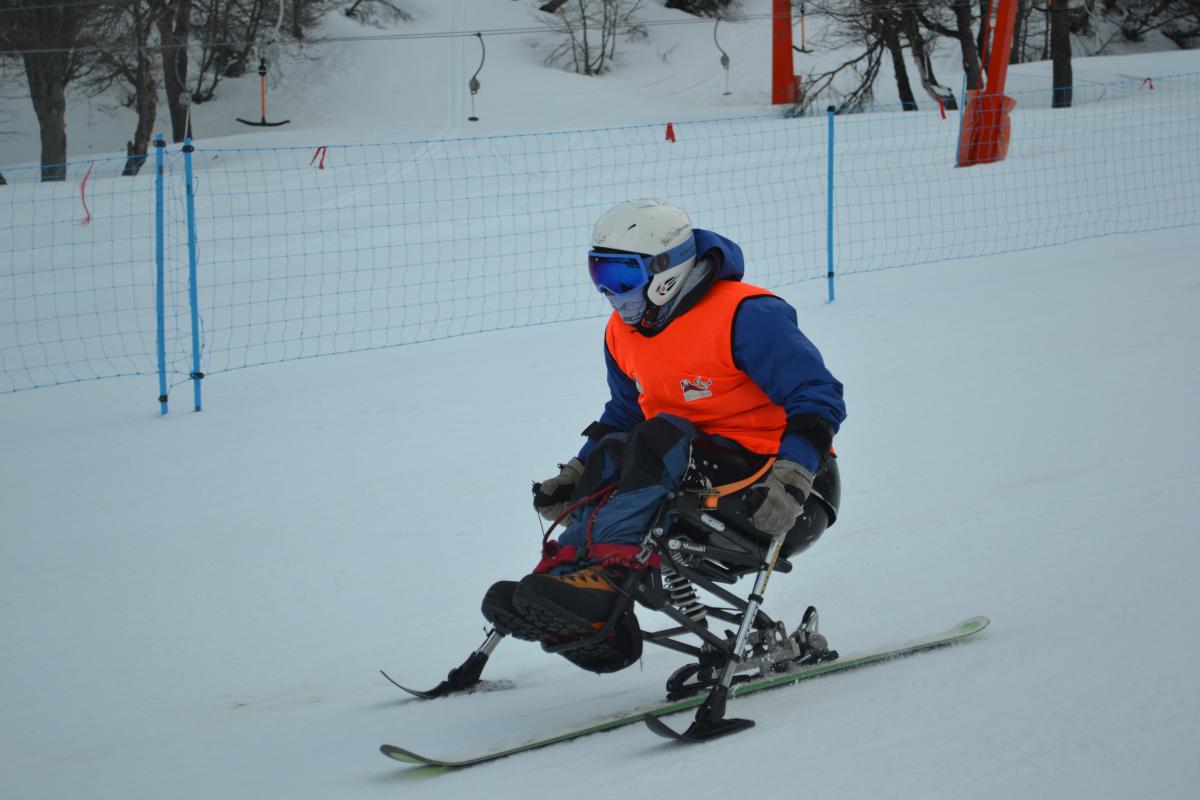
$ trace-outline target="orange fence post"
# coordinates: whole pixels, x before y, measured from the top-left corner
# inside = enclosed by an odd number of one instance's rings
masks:
[[[772,79],[772,104],[792,104],[796,102],[796,86],[793,74],[792,11],[790,0],[773,0]]]

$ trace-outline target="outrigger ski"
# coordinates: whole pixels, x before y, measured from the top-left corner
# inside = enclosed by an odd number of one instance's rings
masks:
[[[410,688],[398,682],[384,671],[380,670],[381,675],[395,686],[416,697],[423,699],[435,699],[458,693],[466,693],[501,688],[510,688],[508,682],[482,682],[480,676],[492,652],[504,637],[493,628],[487,631],[487,637],[482,645],[476,650],[460,665],[450,671],[446,679],[430,690],[419,690]]]
[[[397,761],[422,767],[460,768],[493,761],[500,758],[640,722],[644,722],[655,733],[670,739],[689,743],[704,741],[751,727],[754,721],[723,718],[724,708],[713,709],[715,725],[707,727],[702,713],[687,731],[680,734],[659,719],[667,715],[712,704],[713,695],[703,693],[657,705],[638,709],[621,716],[613,717],[511,747],[485,752],[471,757],[456,759],[441,759],[423,755],[386,743],[379,748],[383,754]],[[947,631],[922,637],[902,644],[884,647],[848,656],[806,665],[787,672],[767,675],[729,686],[728,697],[732,698],[786,685],[822,675],[864,666],[946,646],[966,640],[985,628],[989,622],[988,617],[978,616],[963,621]],[[447,682],[452,683],[455,674],[453,670]]]
[[[445,688],[448,682],[445,681],[429,690],[414,689],[404,685],[397,681],[384,670],[380,670],[380,674],[391,684],[416,698],[424,700],[430,700],[455,695],[466,695],[511,689],[516,684],[507,680],[478,680],[464,688]]]

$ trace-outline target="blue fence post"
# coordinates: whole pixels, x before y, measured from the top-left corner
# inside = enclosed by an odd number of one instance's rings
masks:
[[[959,121],[958,136],[956,140],[956,151],[955,166],[961,165],[961,150],[963,122],[968,101],[967,88],[967,74],[964,72],[962,80],[962,101],[959,106]]]
[[[154,142],[156,153],[155,207],[156,301],[157,323],[157,361],[159,381],[159,389],[160,415],[168,414],[168,396],[166,366],[165,332],[164,243],[164,150],[166,144],[162,134],[157,133]]]
[[[202,409],[201,382],[204,376],[200,369],[200,348],[197,277],[197,247],[195,217],[195,205],[192,154],[194,150],[190,137],[185,137],[183,148],[186,184],[186,201],[189,271],[189,299],[191,322],[192,350],[192,370],[190,375],[194,386],[194,410],[198,413]]]
[[[828,302],[832,303],[835,299],[834,240],[834,176],[835,106],[831,105],[827,107],[828,125],[828,163],[827,170],[828,176],[827,199],[827,264]]]

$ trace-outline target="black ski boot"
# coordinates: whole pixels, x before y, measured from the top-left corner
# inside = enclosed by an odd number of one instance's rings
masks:
[[[490,587],[483,600],[481,610],[483,615],[495,628],[499,633],[523,640],[537,642],[541,641],[545,635],[545,631],[523,618],[513,605],[513,595],[519,583],[515,581],[499,581]]]
[[[566,575],[531,574],[520,582],[513,595],[513,605],[523,619],[543,631],[542,643],[582,668],[597,673],[614,672],[629,666],[641,657],[642,635],[632,605],[616,588],[627,578],[628,570],[618,567],[605,568],[594,565]],[[603,639],[573,648],[559,649],[560,645],[593,636],[604,628],[616,611],[619,603],[628,606]]]

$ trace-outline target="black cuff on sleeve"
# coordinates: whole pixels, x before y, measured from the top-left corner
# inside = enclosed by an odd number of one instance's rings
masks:
[[[788,416],[785,434],[798,434],[810,440],[817,448],[824,459],[832,448],[834,432],[832,425],[815,413]]]

